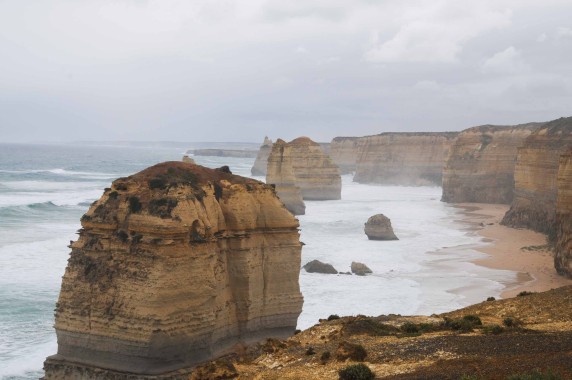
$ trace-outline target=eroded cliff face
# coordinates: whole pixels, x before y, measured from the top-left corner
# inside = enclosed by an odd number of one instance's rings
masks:
[[[558,273],[572,278],[572,151],[569,151],[560,157],[559,168],[557,183],[557,191],[556,224],[555,230],[556,234],[555,267]]]
[[[339,169],[332,159],[328,155],[324,153],[319,144],[314,142],[307,137],[300,137],[288,143],[291,148],[292,167],[296,181],[296,185],[300,188],[301,193],[304,200],[336,200],[341,199],[341,178]]]
[[[545,124],[526,139],[523,146],[518,149],[517,160],[515,168],[515,184],[514,199],[509,210],[503,218],[502,224],[514,227],[528,228],[551,235],[554,233],[554,226],[556,213],[557,179],[560,158],[572,145],[572,117],[554,120]]]
[[[251,169],[251,174],[254,176],[265,176],[267,169],[267,161],[272,148],[272,141],[267,137],[265,137],[264,141],[259,150],[252,168]]]
[[[457,133],[451,132],[441,133],[383,133],[379,135],[363,137],[363,147],[360,148],[360,152],[356,166],[354,181],[361,183],[375,183],[393,185],[440,185],[442,181],[442,172],[444,164]]]
[[[347,174],[355,172],[356,168],[356,164],[359,154],[362,138],[358,137],[335,137],[330,144],[330,148],[329,155],[338,166],[340,170],[341,174]]]
[[[292,147],[283,140],[279,139],[273,145],[268,160],[266,179],[266,183],[274,185],[277,194],[289,211],[296,215],[305,215],[305,206],[300,189],[297,185],[292,166]]]
[[[283,206],[270,185],[233,175],[223,168],[214,170],[188,163],[169,162],[154,166],[132,176],[116,180],[82,218],[78,241],[73,242],[56,309],[55,324],[58,340],[58,353],[45,361],[46,379],[86,378],[107,378],[126,379],[133,374],[147,378],[179,378],[169,372],[192,366],[221,354],[237,343],[249,343],[267,337],[286,337],[294,332],[302,304],[298,281],[301,249],[297,221]]]
[[[443,171],[443,190],[442,201],[453,203],[469,202],[510,204],[513,198],[514,186],[514,172],[516,161],[517,149],[532,132],[542,124],[536,123],[514,126],[497,126],[487,125],[470,128],[461,132],[452,147]]]

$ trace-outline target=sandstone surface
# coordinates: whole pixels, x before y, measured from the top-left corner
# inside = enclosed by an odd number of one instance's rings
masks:
[[[320,262],[322,261],[316,260],[312,260],[303,266],[304,269],[309,273],[335,274],[339,273],[338,272],[331,264]]]
[[[443,190],[442,201],[453,203],[473,202],[478,203],[491,203],[510,204],[513,198],[514,188],[514,174],[517,152],[517,148],[521,146],[529,135],[543,124],[537,123],[531,123],[515,126],[499,126],[487,125],[470,128],[461,132],[452,147],[443,171]]]
[[[393,230],[390,219],[382,214],[376,214],[368,219],[365,224],[364,231],[370,240],[398,240]]]
[[[335,137],[330,144],[330,148],[329,155],[338,166],[340,170],[341,174],[347,174],[355,172],[356,168],[356,164],[359,154],[359,150],[363,139],[359,137]]]
[[[352,262],[351,265],[351,272],[357,275],[362,276],[372,273],[372,270],[364,264],[362,263],[356,262]]]
[[[296,181],[296,185],[300,188],[304,200],[337,200],[341,199],[341,178],[339,169],[332,159],[326,154],[323,151],[319,144],[306,137],[300,137],[288,143],[291,148],[292,160],[292,167]]]
[[[272,147],[272,141],[266,136],[256,156],[256,158],[252,168],[251,169],[251,174],[254,176],[262,176],[266,175],[267,171],[267,161],[271,151]]]
[[[557,192],[556,223],[555,232],[556,238],[555,261],[555,267],[558,273],[572,278],[572,150],[561,156],[557,181]]]
[[[517,160],[515,168],[515,186],[514,199],[509,210],[501,223],[508,226],[529,228],[539,232],[547,233],[553,237],[556,212],[557,184],[557,177],[560,160],[560,156],[572,147],[572,117],[559,119],[546,123],[527,138],[522,147],[518,148]]]
[[[434,133],[383,133],[378,135],[363,137],[356,166],[354,181],[361,183],[374,183],[392,185],[441,185],[443,166],[458,133],[454,132],[436,132]]]
[[[184,370],[224,353],[236,344],[247,344],[268,337],[287,337],[294,332],[302,304],[298,281],[301,249],[297,220],[283,207],[272,187],[257,181],[233,175],[227,169],[215,170],[180,162],[169,162],[156,165],[129,177],[116,180],[82,218],[78,240],[71,244],[71,251],[55,313],[55,325],[58,341],[58,352],[45,361],[45,379],[131,379],[188,378]]]
[[[266,183],[275,186],[276,192],[288,210],[295,215],[305,215],[305,206],[300,189],[296,184],[296,180],[293,169],[292,162],[292,146],[279,138],[272,147],[270,154],[267,159]]]

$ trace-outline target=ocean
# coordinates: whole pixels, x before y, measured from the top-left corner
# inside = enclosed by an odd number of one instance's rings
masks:
[[[366,276],[312,274],[301,271],[300,282],[305,304],[297,326],[304,329],[331,315],[428,314],[443,312],[484,300],[489,296],[498,297],[504,286],[516,280],[516,272],[489,269],[472,264],[471,260],[484,257],[474,249],[486,243],[467,225],[460,221],[460,210],[440,202],[441,188],[362,185],[352,182],[351,176],[343,176],[342,201],[306,201],[306,215],[299,216],[301,239],[305,244],[302,253],[302,264],[315,259],[330,263],[339,271],[349,271],[351,261],[364,262],[374,273]],[[0,379],[37,379],[43,375],[42,364],[47,356],[56,353],[57,347],[53,323],[53,312],[69,253],[68,244],[76,238],[80,218],[115,178],[132,174],[158,162],[181,159],[184,152],[191,148],[256,148],[258,144],[202,143],[173,143],[82,143],[59,145],[0,144]],[[398,241],[369,241],[362,230],[367,217],[382,212],[391,219]],[[229,165],[234,174],[249,176],[255,158],[197,157],[196,163],[210,167]]]

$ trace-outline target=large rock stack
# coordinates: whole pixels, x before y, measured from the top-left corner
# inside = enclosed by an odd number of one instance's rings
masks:
[[[266,174],[266,183],[275,186],[276,192],[288,210],[295,215],[305,215],[305,205],[299,188],[296,184],[296,180],[292,166],[292,147],[283,140],[279,139],[273,144],[271,152],[268,158],[268,164]]]
[[[561,156],[557,181],[557,207],[555,233],[556,240],[555,259],[555,269],[561,274],[572,278],[572,150]]]
[[[341,199],[341,178],[339,168],[328,155],[324,153],[319,144],[306,137],[300,137],[288,143],[291,148],[292,162],[292,167],[296,181],[296,185],[300,188],[304,200],[337,200]]]
[[[526,139],[522,147],[518,148],[517,160],[515,170],[515,186],[514,199],[509,210],[504,217],[502,223],[509,226],[529,228],[544,233],[553,234],[556,212],[557,184],[557,177],[561,155],[572,147],[572,117],[554,120],[545,124]]]
[[[448,156],[452,145],[457,135],[457,132],[436,132],[434,133],[383,133],[379,135],[364,137],[360,138],[359,156],[356,165],[356,170],[353,181],[360,183],[374,183],[390,185],[441,185],[443,165]]]
[[[130,177],[118,179],[83,217],[79,239],[71,244],[71,252],[56,308],[55,325],[58,338],[58,353],[45,361],[46,379],[76,379],[188,378],[183,369],[222,354],[236,344],[257,341],[267,337],[286,337],[294,332],[302,304],[298,280],[301,249],[297,221],[282,205],[270,185],[230,174],[227,167],[215,170],[180,162],[171,162],[156,165]]]
[[[272,147],[272,141],[266,136],[259,150],[252,168],[251,169],[251,174],[254,176],[262,176],[266,175],[267,167],[267,161],[271,151]]]
[[[470,128],[460,133],[452,147],[443,171],[443,190],[442,201],[453,203],[469,202],[510,204],[513,198],[514,188],[514,172],[517,153],[517,149],[532,132],[542,124],[536,123],[514,126],[497,126],[487,125]]]

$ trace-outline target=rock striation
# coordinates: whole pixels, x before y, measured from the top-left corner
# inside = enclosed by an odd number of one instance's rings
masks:
[[[509,210],[504,217],[501,223],[508,226],[526,228],[553,235],[556,212],[557,186],[557,178],[560,161],[560,156],[572,147],[572,117],[559,119],[546,123],[527,138],[522,146],[518,150],[515,171],[515,186],[514,199]]]
[[[291,148],[291,153],[292,167],[296,181],[296,185],[300,188],[304,200],[337,200],[341,199],[341,178],[339,169],[332,159],[326,154],[323,151],[319,144],[306,137],[300,137],[288,143]]]
[[[362,138],[358,137],[336,137],[331,141],[329,154],[340,170],[341,174],[347,174],[355,172],[356,168],[356,164],[359,154]]]
[[[436,132],[434,133],[385,133],[361,138],[361,144],[354,177],[354,182],[365,183],[373,183],[391,185],[442,185],[442,170],[458,132]]]
[[[376,214],[369,218],[365,224],[364,231],[367,236],[369,240],[398,240],[394,232],[389,218],[382,214]]]
[[[557,198],[555,236],[556,237],[555,254],[555,267],[558,273],[572,278],[572,150],[564,154],[560,158],[557,182]]]
[[[443,188],[442,201],[453,203],[473,202],[478,203],[487,203],[510,204],[513,198],[514,188],[514,173],[517,153],[517,149],[532,132],[543,124],[537,123],[532,123],[514,126],[499,126],[487,125],[470,128],[461,132],[452,147],[443,171]]]
[[[82,218],[78,240],[71,244],[71,251],[55,313],[55,327],[58,339],[58,352],[45,361],[45,379],[94,378],[132,379],[181,378],[172,373],[220,355],[238,343],[248,343],[268,337],[287,337],[294,332],[302,304],[299,282],[301,246],[297,220],[282,205],[271,186],[231,174],[228,168],[212,169],[181,162],[169,162],[156,165],[134,175],[116,180]]]
[[[251,169],[251,174],[254,176],[262,176],[266,175],[267,171],[267,161],[271,151],[272,147],[272,141],[266,136],[256,156],[256,158],[252,168]]]
[[[267,160],[268,162],[266,173],[266,183],[275,186],[276,192],[288,210],[295,215],[305,215],[305,206],[300,189],[296,184],[296,179],[294,175],[292,164],[292,147],[283,140],[279,139],[273,145],[269,156]]]

